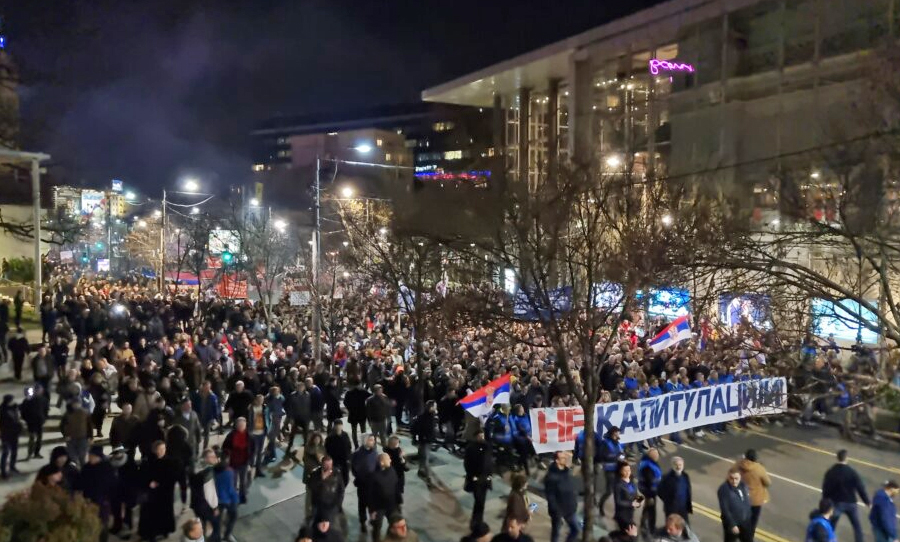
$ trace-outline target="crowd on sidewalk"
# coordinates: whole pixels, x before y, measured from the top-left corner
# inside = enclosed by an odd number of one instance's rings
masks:
[[[176,532],[176,502],[193,511],[193,518],[182,526],[184,540],[228,540],[254,479],[265,476],[265,466],[283,457],[302,466],[306,495],[304,521],[296,540],[343,540],[348,531],[343,501],[351,481],[357,494],[360,529],[377,540],[412,541],[419,539],[402,512],[409,461],[395,433],[403,427],[415,440],[417,473],[430,488],[435,484],[428,457],[439,445],[460,456],[466,471],[465,490],[475,498],[467,540],[529,540],[528,525],[532,512],[526,487],[533,467],[548,470],[544,482],[555,542],[565,526],[572,541],[580,529],[569,451],[539,458],[530,443],[529,409],[545,406],[575,406],[586,372],[594,370],[604,389],[599,402],[641,398],[768,375],[763,334],[731,354],[709,342],[701,352],[692,340],[655,354],[645,344],[666,322],[645,322],[646,333],[629,321],[611,330],[610,348],[594,364],[574,357],[573,379],[562,378],[551,346],[530,323],[513,324],[509,332],[523,340],[504,340],[482,327],[460,327],[438,340],[429,338],[415,349],[413,330],[398,325],[372,296],[348,297],[325,338],[322,359],[313,359],[313,337],[308,328],[308,313],[279,306],[273,316],[248,302],[199,301],[187,293],[158,293],[142,280],[120,281],[81,277],[62,267],[54,272],[40,309],[43,342],[32,350],[21,331],[3,342],[2,361],[12,360],[15,379],[27,385],[21,402],[9,394],[0,405],[3,479],[15,475],[21,435],[26,432],[25,458],[43,458],[43,435],[53,405],[61,411],[60,429],[66,445],[55,447],[34,482],[82,494],[97,505],[104,538],[155,540]],[[631,465],[613,430],[597,438],[598,487],[607,482],[597,502],[601,516],[607,499],[614,498],[615,539],[632,540],[639,532],[663,540],[690,539],[691,485],[680,459],[665,476],[652,442],[640,444],[641,459]],[[511,397],[484,421],[467,414],[458,400],[504,374],[511,374]],[[515,470],[509,507],[495,535],[484,521],[484,504],[494,476],[501,470]],[[737,483],[719,490],[723,511],[754,475],[755,457],[748,451],[745,464],[736,465]],[[839,377],[840,365],[813,353],[807,373],[814,383]],[[0,330],[10,328],[8,305],[0,302]],[[662,501],[665,524],[656,529],[657,500]],[[115,415],[107,435],[103,435],[104,419]],[[703,428],[687,436],[703,439]],[[705,430],[720,432],[726,428],[717,424]],[[743,522],[734,534],[744,540]],[[751,516],[754,529],[759,507]]]

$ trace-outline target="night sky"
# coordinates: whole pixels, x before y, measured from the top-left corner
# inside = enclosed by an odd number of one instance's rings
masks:
[[[321,112],[419,100],[420,90],[592,27],[657,1],[567,0],[409,0],[255,1],[127,0],[0,0],[8,48],[20,67],[24,148],[53,154],[57,181],[104,187],[112,177],[151,193],[185,175],[197,175],[211,190],[250,179],[249,132],[256,122],[275,115]]]

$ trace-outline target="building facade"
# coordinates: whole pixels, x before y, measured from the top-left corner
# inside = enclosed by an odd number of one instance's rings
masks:
[[[639,174],[675,177],[689,176],[744,201],[754,201],[754,219],[771,220],[777,210],[779,193],[788,187],[800,193],[810,212],[823,217],[834,210],[819,188],[833,184],[837,174],[816,158],[816,152],[833,143],[864,135],[868,127],[848,117],[864,96],[867,78],[872,74],[874,53],[893,43],[900,27],[897,0],[672,0],[424,91],[426,101],[492,108],[494,146],[503,152],[508,177],[535,185],[557,163],[594,164],[609,171],[627,167]],[[894,188],[888,181],[882,188],[891,200]]]

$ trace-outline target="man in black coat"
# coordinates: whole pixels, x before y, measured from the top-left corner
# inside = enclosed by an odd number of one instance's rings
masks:
[[[372,529],[373,541],[378,542],[381,538],[381,531],[383,520],[397,510],[400,502],[399,485],[396,471],[391,465],[391,458],[387,453],[383,453],[378,456],[378,467],[369,477],[367,485],[367,495],[366,499],[369,504],[369,515]]]
[[[848,454],[846,450],[841,450],[836,453],[838,462],[827,471],[824,477],[822,487],[822,497],[832,501],[834,509],[829,521],[835,528],[841,515],[847,514],[853,527],[855,542],[863,542],[863,533],[857,513],[857,497],[869,507],[870,501],[863,483],[857,472],[848,465]]]
[[[94,445],[89,449],[87,462],[83,467],[76,481],[75,487],[76,491],[80,491],[84,497],[98,506],[101,523],[105,532],[111,512],[111,498],[116,488],[116,474],[115,470],[103,453],[102,445]]]
[[[292,421],[290,435],[288,439],[288,443],[286,455],[290,455],[297,434],[301,434],[305,447],[311,416],[311,398],[304,382],[298,382],[296,390],[288,396],[286,403],[286,410]]]
[[[492,448],[490,444],[486,442],[483,428],[479,427],[475,433],[475,440],[468,444],[464,457],[465,481],[464,490],[472,493],[475,500],[470,524],[472,528],[482,522],[487,492],[492,489],[492,478],[494,467]]]
[[[8,394],[3,397],[2,405],[0,403],[0,447],[2,447],[2,454],[0,454],[0,478],[7,479],[10,473],[16,474],[19,472],[16,468],[16,460],[18,448],[18,439],[22,429],[19,413],[18,405],[13,402],[14,398],[12,394]]]
[[[733,470],[728,473],[726,481],[719,487],[717,494],[719,503],[724,536],[724,542],[753,542],[753,535],[751,517],[751,508],[748,488],[741,480],[741,475],[739,471]]]
[[[432,485],[430,469],[428,463],[429,449],[431,445],[435,440],[436,434],[435,426],[436,416],[436,405],[435,401],[431,400],[426,403],[424,412],[415,418],[412,423],[411,430],[412,435],[418,444],[418,475],[424,479],[429,487]]]
[[[366,400],[370,397],[370,393],[363,388],[362,384],[359,384],[346,392],[343,402],[348,412],[348,421],[351,426],[351,430],[353,445],[354,449],[358,448],[359,444],[357,438],[357,428],[360,434],[364,434],[366,427]]]
[[[331,457],[337,470],[343,478],[345,488],[349,482],[349,465],[351,453],[351,446],[349,436],[343,432],[343,422],[339,419],[334,421],[332,430],[325,440],[325,450],[327,455]]]
[[[665,518],[675,514],[679,515],[688,523],[689,515],[693,513],[692,504],[692,488],[690,478],[684,469],[684,460],[680,457],[673,457],[672,462],[672,468],[663,478],[660,482],[657,493],[663,504]]]
[[[570,465],[572,454],[567,451],[558,451],[555,455],[555,461],[550,466],[544,480],[548,510],[551,520],[551,542],[557,542],[562,522],[566,522],[569,528],[569,533],[566,540],[570,542],[576,540],[580,532],[580,526],[577,516],[578,499],[574,480],[571,474]]]
[[[15,335],[8,342],[8,346],[12,359],[15,379],[18,381],[22,379],[22,372],[25,358],[30,349],[30,346],[22,328],[18,328]]]
[[[29,434],[27,453],[26,460],[33,457],[42,459],[40,452],[42,442],[43,428],[48,416],[49,402],[41,385],[36,385],[27,389],[25,398],[19,407],[22,419],[25,423]]]

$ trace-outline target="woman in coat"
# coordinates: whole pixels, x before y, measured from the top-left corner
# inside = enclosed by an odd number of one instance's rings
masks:
[[[511,479],[511,491],[507,499],[507,505],[502,528],[502,532],[506,532],[506,523],[510,518],[514,519],[521,525],[525,525],[531,518],[530,504],[527,492],[527,484],[528,480],[527,476],[520,473],[515,473]]]
[[[635,523],[634,518],[635,510],[641,505],[643,498],[638,491],[636,486],[631,479],[631,466],[625,462],[620,462],[617,469],[616,483],[614,487],[614,496],[615,510],[614,519],[621,531],[626,531],[631,524]]]
[[[166,537],[175,531],[174,498],[174,488],[176,481],[176,465],[167,455],[165,442],[157,441],[151,447],[152,453],[140,466],[140,477],[143,491],[146,496],[141,505],[139,527],[139,533],[141,540],[152,541],[157,537]]]

